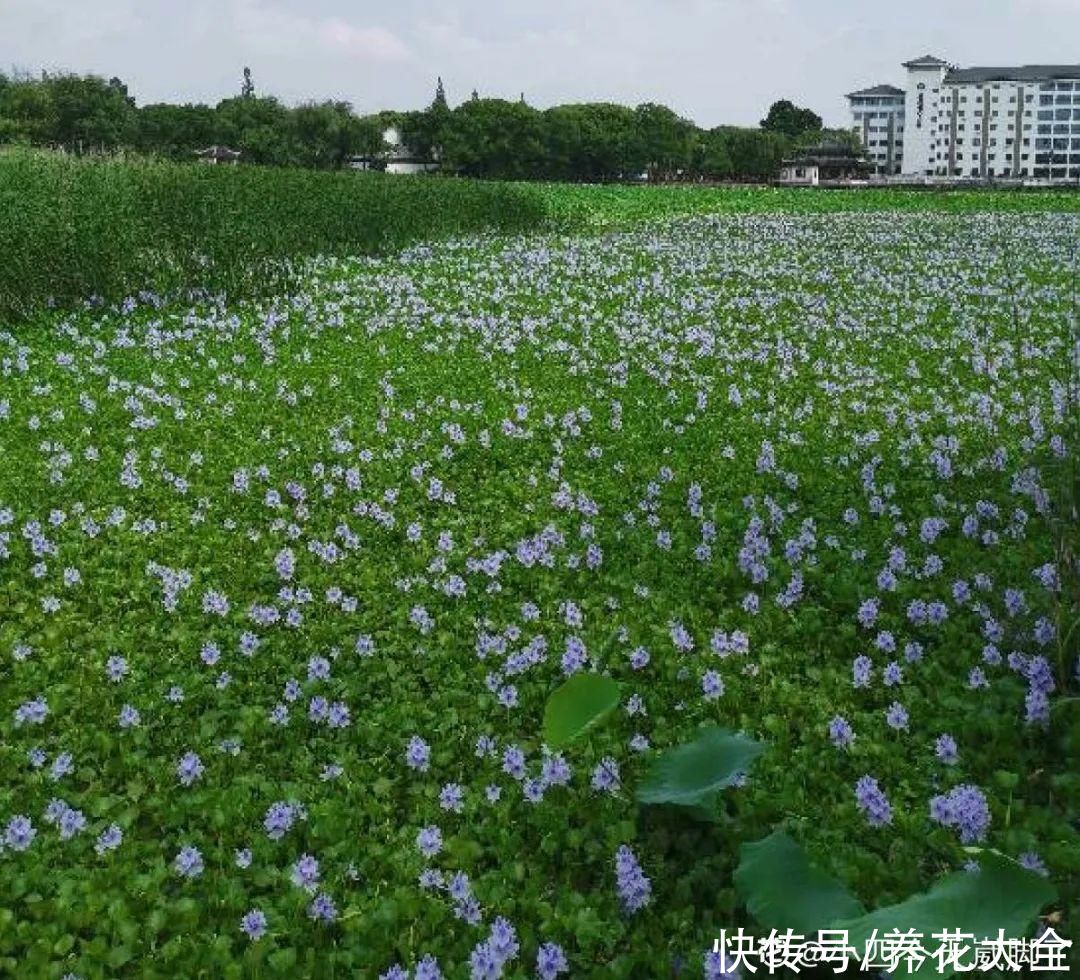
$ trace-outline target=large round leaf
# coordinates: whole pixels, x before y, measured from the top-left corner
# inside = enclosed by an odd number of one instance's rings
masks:
[[[980,870],[955,872],[937,881],[928,892],[918,894],[898,904],[882,908],[858,918],[834,923],[834,927],[848,930],[849,944],[862,951],[876,929],[879,937],[893,930],[914,930],[924,936],[922,946],[933,953],[941,942],[932,935],[948,930],[972,934],[976,940],[997,938],[999,930],[1004,930],[1005,938],[1022,938],[1030,935],[1031,926],[1042,908],[1055,898],[1055,889],[1043,878],[997,852],[979,851]],[[946,961],[944,970],[939,969],[938,961],[931,956],[910,973],[912,977],[950,976],[956,968]],[[903,964],[898,972],[907,973]],[[964,958],[971,963],[973,955]]]
[[[778,831],[761,840],[743,845],[739,865],[733,877],[737,892],[751,914],[765,928],[781,930],[791,929],[798,933],[809,936],[841,919],[853,918],[864,913],[863,906],[842,884],[811,864],[801,846],[784,832]]]
[[[545,708],[543,724],[543,735],[545,743],[552,749],[558,749],[572,740],[597,723],[619,704],[619,686],[613,679],[597,674],[580,673],[571,677],[550,695]]]
[[[745,772],[753,761],[764,749],[764,745],[726,729],[710,728],[704,730],[695,741],[667,751],[655,758],[636,794],[638,801],[644,804],[669,804],[681,806],[705,806],[716,793],[730,785],[738,773]]]

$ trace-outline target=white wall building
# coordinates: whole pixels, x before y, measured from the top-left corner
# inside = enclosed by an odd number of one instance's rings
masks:
[[[348,162],[348,166],[353,169],[370,170],[379,169],[391,174],[409,174],[424,173],[437,170],[440,166],[437,160],[417,156],[404,144],[399,130],[395,127],[390,127],[383,131],[383,142],[387,148],[385,152],[374,157],[364,156],[351,158]]]
[[[901,114],[893,102],[872,104],[872,93],[885,91],[887,85],[851,94],[852,124],[881,173],[900,173],[906,176],[979,179],[1041,180],[1080,183],[1080,65],[957,68],[930,54],[904,64],[908,74]],[[882,153],[881,111],[888,110],[894,134],[901,131],[902,153],[892,165]]]
[[[879,85],[874,87],[847,94],[852,114],[853,131],[859,136],[867,158],[874,166],[876,173],[880,175],[895,175],[901,173],[905,119],[905,90],[889,85]]]

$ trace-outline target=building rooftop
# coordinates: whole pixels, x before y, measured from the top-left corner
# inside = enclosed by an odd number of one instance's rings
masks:
[[[786,165],[821,165],[840,164],[867,165],[866,159],[849,144],[831,140],[825,140],[824,142],[798,150],[782,162]]]
[[[909,68],[922,67],[942,67],[949,68],[949,63],[930,54],[927,54],[919,58],[903,63],[903,67]]]
[[[1020,81],[1031,82],[1055,79],[1080,79],[1080,65],[1026,65],[1013,67],[976,67],[950,70],[946,76],[945,83],[958,84],[967,84],[997,81]]]
[[[850,99],[866,97],[875,97],[890,96],[901,97],[905,95],[904,90],[895,86],[885,84],[875,86],[865,89],[849,93],[846,97]]]

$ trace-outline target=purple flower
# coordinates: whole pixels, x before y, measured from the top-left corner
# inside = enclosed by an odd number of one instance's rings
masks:
[[[441,851],[443,844],[441,831],[437,826],[429,825],[419,831],[416,838],[416,846],[424,857],[430,858]]]
[[[429,766],[430,754],[430,748],[426,742],[418,736],[414,735],[410,740],[406,749],[406,762],[412,769],[422,772],[426,772]]]
[[[291,827],[297,815],[296,808],[287,802],[279,801],[269,807],[264,818],[264,827],[268,837],[272,840],[280,840]]]
[[[672,621],[669,625],[670,636],[673,644],[678,652],[690,652],[694,647],[694,640],[692,636],[681,622],[676,621]]]
[[[846,748],[850,746],[854,740],[855,735],[849,723],[842,716],[836,716],[830,721],[828,730],[830,739],[833,745],[838,748]]]
[[[620,777],[618,764],[613,757],[603,757],[592,773],[592,788],[599,792],[606,792],[614,794],[620,787]]]
[[[706,700],[715,700],[724,694],[724,684],[722,679],[716,671],[709,670],[703,675],[701,684],[703,695]]]
[[[118,825],[114,823],[104,830],[98,837],[95,844],[95,851],[98,855],[102,855],[119,847],[123,839],[123,834],[121,829]]]
[[[616,885],[620,900],[625,911],[629,914],[633,914],[649,903],[651,895],[651,883],[644,874],[632,850],[627,845],[621,845],[615,855]]]
[[[291,874],[291,879],[294,885],[309,891],[314,891],[319,885],[319,867],[317,859],[311,855],[305,853],[295,862]]]
[[[857,618],[860,625],[868,629],[873,625],[877,618],[880,607],[880,601],[876,598],[871,598],[866,600],[861,604],[857,614]]]
[[[513,925],[504,917],[500,916],[496,918],[492,925],[488,939],[488,945],[497,958],[501,966],[515,958],[519,951],[519,945]]]
[[[253,909],[246,913],[241,919],[240,928],[251,941],[257,941],[265,934],[267,927],[267,920],[265,915],[261,910]]]
[[[942,825],[956,827],[959,831],[961,843],[968,844],[984,840],[990,824],[990,814],[986,799],[981,790],[974,786],[965,784],[956,787],[947,794],[933,797],[930,803],[931,818]]]
[[[73,759],[70,753],[65,752],[58,755],[50,768],[50,779],[55,782],[70,774],[74,771]]]
[[[1036,852],[1030,851],[1021,854],[1018,858],[1019,865],[1027,870],[1032,871],[1044,877],[1048,876],[1049,872],[1045,864],[1039,855]]]
[[[881,827],[892,822],[892,811],[887,799],[874,778],[869,775],[865,775],[856,782],[855,790],[857,806],[865,814],[868,824],[873,827]]]
[[[176,769],[177,775],[181,785],[190,786],[201,777],[204,771],[204,767],[198,755],[189,751],[179,760]]]
[[[30,819],[24,815],[16,815],[10,819],[5,830],[4,839],[4,844],[8,847],[17,852],[25,851],[29,848],[37,834]]]
[[[196,847],[185,846],[178,853],[174,861],[174,868],[182,877],[193,878],[198,876],[204,871],[204,862],[200,852]]]
[[[309,918],[326,923],[331,923],[336,919],[338,914],[335,904],[330,896],[320,893],[315,896],[308,908],[308,914]]]
[[[948,734],[943,734],[935,741],[935,750],[937,758],[945,764],[950,765],[955,764],[958,760],[958,753],[957,744],[954,738]]]
[[[894,652],[896,648],[896,643],[894,635],[889,631],[880,631],[875,638],[875,644],[876,648],[884,652],[889,653]]]
[[[24,703],[14,713],[14,723],[16,727],[26,724],[42,724],[49,712],[47,702],[42,696],[38,698]]]
[[[417,963],[414,974],[414,980],[443,980],[443,975],[436,959],[432,954],[426,955]]]
[[[886,711],[886,720],[888,725],[895,730],[907,730],[909,717],[905,708],[898,702],[894,701]]]
[[[868,687],[872,673],[872,662],[869,657],[863,655],[856,657],[853,663],[853,686],[857,688]]]
[[[536,976],[542,980],[555,980],[560,974],[569,972],[569,965],[564,950],[558,945],[552,942],[541,944],[538,950],[536,964]]]
[[[461,813],[464,805],[464,790],[459,784],[453,783],[448,783],[442,787],[439,799],[440,807],[444,810],[451,811],[455,813]]]
[[[516,779],[520,780],[524,778],[526,774],[525,765],[525,756],[522,750],[516,745],[510,745],[504,750],[502,767],[504,772]]]
[[[86,828],[86,818],[82,812],[66,806],[64,811],[60,814],[58,824],[61,839],[66,840],[70,839]]]

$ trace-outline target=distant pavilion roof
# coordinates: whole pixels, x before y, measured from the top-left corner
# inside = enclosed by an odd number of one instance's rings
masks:
[[[228,147],[216,145],[213,145],[205,149],[196,151],[196,156],[218,160],[231,160],[238,159],[241,155],[241,151],[232,149]]]
[[[905,96],[904,90],[895,86],[883,84],[850,93],[846,97],[850,99],[863,97],[886,96]]]
[[[950,70],[945,79],[947,84],[973,84],[996,81],[1009,81],[1032,82],[1060,79],[1080,79],[1080,65],[1027,65],[1012,67],[976,67]]]
[[[808,166],[840,166],[844,165],[860,168],[869,166],[869,162],[855,151],[848,144],[832,141],[826,141],[817,145],[807,147],[797,152],[790,158],[784,160],[783,165]]]
[[[949,63],[930,54],[927,54],[919,58],[903,63],[903,67],[909,68],[922,67],[942,67],[949,68]]]

